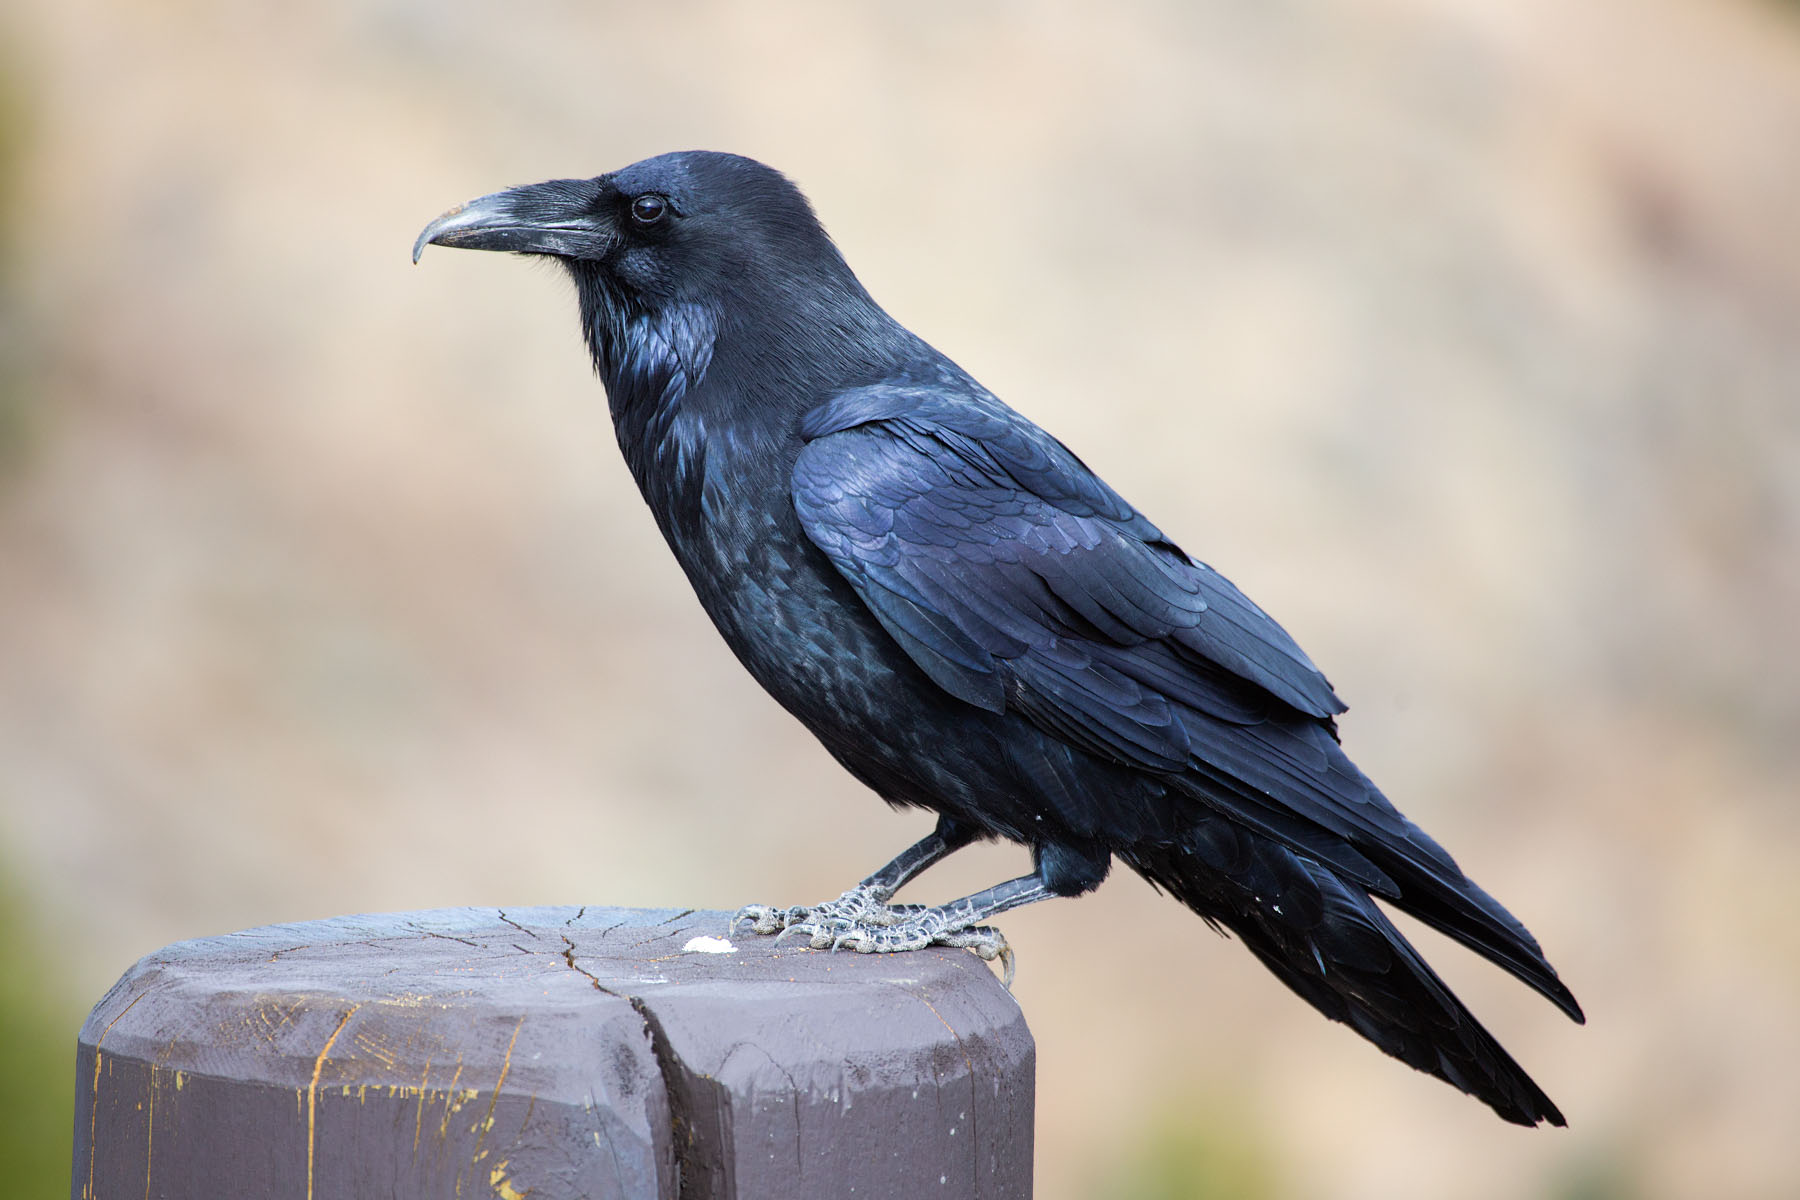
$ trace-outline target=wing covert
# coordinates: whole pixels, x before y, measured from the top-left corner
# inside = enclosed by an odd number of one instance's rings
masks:
[[[801,432],[808,438],[793,472],[793,496],[802,526],[920,667],[950,693],[994,712],[1010,704],[1063,737],[1071,719],[1121,761],[1175,770],[1190,750],[1186,733],[1167,711],[1170,700],[1233,723],[1260,722],[1272,704],[1317,718],[1343,711],[1329,684],[1283,630],[1217,573],[1187,557],[1061,444],[983,392],[947,394],[937,387],[881,386],[849,391],[808,415]]]

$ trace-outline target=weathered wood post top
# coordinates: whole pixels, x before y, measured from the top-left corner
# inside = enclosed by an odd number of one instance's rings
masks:
[[[984,963],[962,950],[932,950],[885,956],[820,952],[751,935],[725,939],[729,914],[704,911],[526,908],[436,910],[275,926],[172,946],[137,963],[96,1007],[80,1033],[72,1195],[78,1200],[153,1197],[501,1197],[505,1200],[616,1197],[1022,1197],[1030,1195],[1035,1049],[1019,1008]]]

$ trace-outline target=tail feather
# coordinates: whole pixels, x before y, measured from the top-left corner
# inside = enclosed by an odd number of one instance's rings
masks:
[[[1329,867],[1342,879],[1392,902],[1395,906],[1489,959],[1546,997],[1576,1022],[1585,1023],[1583,1012],[1528,930],[1491,896],[1464,875],[1451,856],[1428,835],[1400,814],[1347,758],[1337,752],[1348,807],[1359,803],[1380,814],[1380,822],[1370,821],[1368,830],[1350,827],[1337,831],[1310,820],[1290,807],[1202,764],[1195,764],[1195,795],[1258,833],[1271,837],[1301,856]]]
[[[1235,934],[1278,978],[1327,1017],[1348,1025],[1388,1054],[1485,1102],[1502,1118],[1521,1125],[1566,1124],[1559,1109],[1447,987],[1363,889],[1344,883],[1331,869],[1293,853],[1279,843],[1223,819],[1212,819],[1197,828],[1187,845],[1129,852],[1125,857],[1144,876],[1214,923]]]
[[[1450,885],[1426,874],[1391,867],[1402,893],[1394,902],[1397,907],[1489,959],[1543,995],[1577,1023],[1585,1023],[1585,1016],[1575,997],[1548,962],[1537,942],[1502,906],[1471,880],[1461,876]]]

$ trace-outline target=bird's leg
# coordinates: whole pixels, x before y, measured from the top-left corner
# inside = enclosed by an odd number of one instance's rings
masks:
[[[893,919],[874,922],[869,921],[816,923],[810,919],[788,926],[788,932],[810,934],[813,948],[848,948],[864,953],[894,953],[938,945],[972,949],[983,960],[1001,959],[1006,984],[1010,987],[1014,966],[1012,953],[1000,931],[981,923],[1005,911],[1058,895],[1036,873],[1005,882],[964,898],[938,906],[907,906],[905,911],[885,910]]]
[[[864,953],[892,953],[939,945],[971,949],[984,960],[1001,959],[1006,986],[1011,987],[1015,959],[1001,932],[981,923],[1002,912],[1054,896],[1077,896],[1093,889],[1107,876],[1112,855],[1104,845],[1070,841],[1046,842],[1032,846],[1035,872],[940,906],[894,906],[880,908],[880,919],[816,921],[810,918],[788,924],[786,932],[807,934],[813,948],[849,948]]]
[[[747,905],[737,911],[730,926],[734,930],[740,923],[749,922],[753,931],[760,934],[779,933],[805,925],[852,928],[864,925],[888,925],[918,908],[914,905],[888,907],[887,902],[899,888],[935,863],[974,840],[974,832],[948,817],[940,817],[936,829],[838,898],[815,906],[790,906]]]

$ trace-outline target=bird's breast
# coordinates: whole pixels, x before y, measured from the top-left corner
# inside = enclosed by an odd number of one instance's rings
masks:
[[[976,789],[991,796],[1004,785],[963,761],[945,761],[955,731],[939,726],[952,716],[933,686],[884,630],[823,552],[808,539],[793,505],[791,476],[802,445],[798,436],[777,439],[758,429],[743,430],[730,420],[730,407],[693,403],[667,406],[640,427],[640,435],[620,439],[646,500],[705,612],[741,663],[770,695],[808,728],[847,770],[889,800],[941,809]],[[895,711],[916,715],[896,723]]]
[[[996,739],[997,718],[944,695],[887,633],[825,554],[806,536],[792,502],[791,475],[798,447],[746,453],[725,439],[708,436],[698,470],[678,485],[673,474],[645,488],[665,535],[704,609],[734,654],[765,691],[801,722],[850,773],[891,803],[923,806],[1021,840],[1043,831],[1029,788],[1016,777]]]

